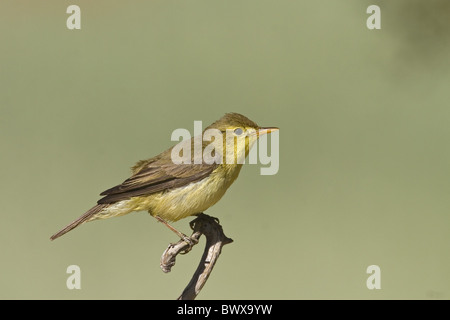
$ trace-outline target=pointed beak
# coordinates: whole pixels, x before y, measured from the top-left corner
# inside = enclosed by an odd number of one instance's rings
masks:
[[[259,136],[270,133],[276,131],[277,131],[280,129],[276,127],[260,127],[258,130],[258,136]]]

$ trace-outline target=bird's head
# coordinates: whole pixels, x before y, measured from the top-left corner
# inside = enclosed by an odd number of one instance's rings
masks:
[[[221,118],[206,128],[203,133],[208,132],[208,129],[214,129],[215,132],[219,131],[222,135],[223,151],[224,163],[230,164],[230,159],[234,159],[232,163],[242,163],[246,156],[247,157],[252,146],[258,139],[261,136],[268,133],[279,130],[277,127],[261,127],[251,120],[244,116],[238,113],[227,113]],[[211,144],[218,148],[217,143],[220,143],[220,141],[215,142],[213,138]]]

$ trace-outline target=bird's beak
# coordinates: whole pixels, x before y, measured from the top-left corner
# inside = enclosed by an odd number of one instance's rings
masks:
[[[259,136],[270,133],[276,131],[277,131],[280,129],[276,127],[260,127],[258,130],[258,136]]]

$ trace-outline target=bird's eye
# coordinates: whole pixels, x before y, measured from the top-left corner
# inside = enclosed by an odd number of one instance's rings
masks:
[[[238,136],[242,134],[243,133],[243,129],[241,128],[237,128],[234,130],[234,134]]]

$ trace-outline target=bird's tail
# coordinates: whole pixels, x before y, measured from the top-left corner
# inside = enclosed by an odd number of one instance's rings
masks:
[[[101,204],[93,207],[77,219],[69,224],[65,227],[50,237],[50,240],[54,240],[59,237],[70,231],[80,225],[89,220],[97,213],[108,206],[110,204]]]

